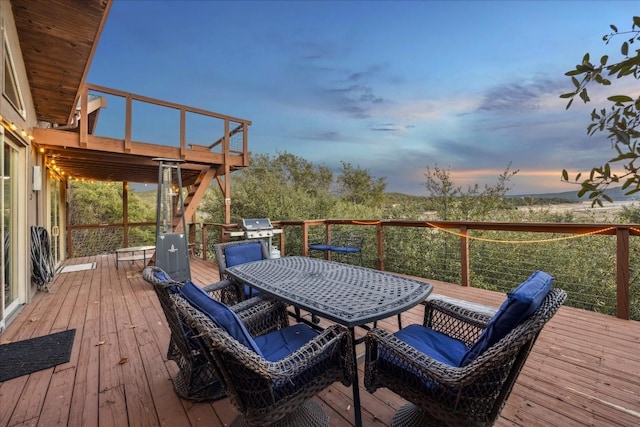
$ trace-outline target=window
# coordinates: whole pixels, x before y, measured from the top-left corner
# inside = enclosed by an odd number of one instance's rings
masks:
[[[22,116],[25,114],[24,105],[21,94],[10,50],[8,45],[5,41],[4,46],[5,55],[4,56],[3,73],[4,77],[3,82],[3,95]]]

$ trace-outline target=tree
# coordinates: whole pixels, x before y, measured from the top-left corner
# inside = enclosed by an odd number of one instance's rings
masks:
[[[354,167],[349,163],[345,162],[341,162],[342,166],[341,174],[338,176],[337,181],[339,188],[338,192],[345,200],[351,203],[369,206],[370,207],[380,207],[385,200],[385,196],[386,182],[385,178],[374,178],[367,169],[362,169],[358,166]]]
[[[499,209],[506,207],[504,197],[507,191],[511,189],[509,180],[520,171],[511,169],[511,164],[499,175],[496,183],[492,185],[486,184],[482,190],[477,183],[464,190],[460,186],[456,186],[451,178],[449,170],[442,169],[436,164],[433,168],[427,167],[425,186],[429,194],[432,203],[440,220],[470,220],[481,221],[487,219]]]
[[[280,220],[305,218],[310,219],[328,217],[333,208],[336,199],[329,193],[334,176],[326,166],[317,166],[304,159],[288,153],[280,153],[276,156],[262,154],[252,155],[251,166],[233,174],[231,183],[232,199],[232,211],[234,219],[267,217]],[[221,195],[209,194],[203,202],[202,209],[207,214],[207,220],[222,222],[221,211],[223,213]]]
[[[611,105],[599,109],[593,109],[591,113],[591,122],[587,127],[587,132],[590,137],[598,132],[605,132],[616,154],[603,165],[592,168],[588,177],[584,178],[579,173],[573,180],[581,185],[578,196],[588,195],[594,205],[602,206],[602,200],[613,201],[605,192],[611,183],[621,183],[626,195],[640,192],[640,177],[639,166],[635,164],[640,154],[640,149],[638,145],[640,117],[640,96],[636,94],[619,94],[607,97]],[[585,103],[590,102],[587,86],[594,84],[609,86],[612,78],[628,81],[629,78],[640,79],[640,48],[634,51],[630,48],[636,41],[640,41],[640,17],[634,15],[631,31],[619,32],[615,25],[610,25],[611,32],[603,36],[603,40],[607,45],[615,38],[623,38],[620,50],[621,58],[611,63],[608,55],[602,56],[597,64],[592,64],[589,53],[584,55],[580,64],[565,74],[570,77],[574,87],[573,91],[560,95],[561,98],[569,99],[566,109],[570,108],[574,99],[578,97]],[[569,182],[568,171],[562,170],[562,180]],[[612,169],[616,167],[621,168],[622,172],[618,173]]]

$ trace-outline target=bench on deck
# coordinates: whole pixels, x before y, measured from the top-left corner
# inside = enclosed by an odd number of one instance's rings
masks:
[[[309,251],[320,251],[326,254],[331,253],[335,253],[347,255],[358,255],[359,259],[359,264],[362,265],[362,248],[364,241],[364,237],[358,235],[338,232],[333,235],[330,242],[320,241],[314,241],[309,243]]]
[[[154,252],[156,248],[155,246],[137,246],[135,247],[120,248],[115,250],[115,257],[116,269],[118,269],[120,262],[127,261],[134,262],[132,261],[143,260],[145,266],[147,259],[151,259],[152,255],[151,252]]]

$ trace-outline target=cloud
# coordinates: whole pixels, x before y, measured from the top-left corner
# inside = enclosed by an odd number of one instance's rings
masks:
[[[542,108],[543,104],[542,100],[551,94],[557,97],[566,86],[558,81],[544,78],[540,78],[527,83],[520,83],[514,82],[500,85],[490,88],[484,95],[482,101],[476,111],[487,112],[505,113],[534,111]]]

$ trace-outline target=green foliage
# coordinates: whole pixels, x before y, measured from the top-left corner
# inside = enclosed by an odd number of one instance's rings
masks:
[[[68,193],[69,207],[69,219],[71,225],[89,225],[122,224],[124,220],[123,215],[123,188],[121,182],[92,182],[70,181]],[[122,246],[123,242],[122,227],[111,227],[100,229],[82,229],[73,231],[74,250],[74,256],[85,256],[108,252]],[[141,198],[130,188],[128,199],[128,219],[129,223],[155,221],[155,201],[149,206],[148,197]],[[152,244],[155,240],[155,227],[130,227],[128,240],[130,245]]]
[[[443,220],[467,220],[482,221],[494,216],[495,211],[499,209],[506,209],[509,205],[505,197],[506,192],[511,189],[509,182],[512,176],[517,174],[519,170],[511,170],[511,164],[499,175],[496,183],[492,185],[486,185],[481,189],[477,183],[464,189],[454,184],[449,170],[442,169],[436,164],[433,168],[427,167],[425,187],[430,195],[430,199],[437,213],[438,219]]]
[[[122,223],[122,185],[110,183],[92,183],[88,182],[72,181],[69,186],[69,191],[68,195],[69,205],[75,208],[70,210],[70,225]]]
[[[256,218],[265,217],[277,219],[321,218],[332,210],[335,201],[329,191],[334,176],[326,166],[316,166],[306,160],[288,153],[281,153],[274,157],[267,154],[252,155],[251,166],[233,174],[231,185],[233,221],[238,221],[242,218]],[[205,221],[224,222],[222,196],[217,192],[209,192],[201,204]]]
[[[591,122],[587,127],[587,133],[591,136],[599,132],[605,132],[616,154],[603,165],[594,167],[586,178],[577,173],[573,181],[580,184],[579,197],[588,196],[593,205],[603,206],[603,201],[613,201],[605,192],[611,183],[621,183],[626,195],[640,192],[640,176],[636,162],[640,154],[638,140],[640,133],[637,128],[640,123],[640,97],[636,95],[616,94],[606,98],[611,104],[607,107],[591,110]],[[607,54],[603,56],[595,64],[591,62],[590,54],[586,53],[574,69],[565,73],[571,80],[575,89],[559,96],[568,100],[567,107],[568,110],[577,96],[585,103],[591,102],[588,91],[588,86],[595,84],[609,87],[612,83],[611,79],[640,79],[640,49],[630,49],[634,42],[640,41],[640,17],[634,15],[631,31],[619,32],[616,26],[611,25],[611,32],[602,38],[607,45],[615,38],[623,38],[620,48],[620,57],[613,63]],[[569,182],[570,178],[567,170],[562,170],[562,180]],[[621,172],[616,172],[613,168],[619,168]]]
[[[623,223],[636,224],[640,224],[640,207],[634,204],[630,206],[624,206],[619,213],[618,211],[617,217],[619,222]]]
[[[267,154],[253,155],[250,167],[234,173],[231,182],[232,204],[232,222],[238,221],[242,218],[254,218],[265,217],[282,220],[293,219],[311,219],[347,217],[352,218],[367,218],[378,217],[384,197],[385,184],[383,179],[373,179],[368,172],[344,163],[342,174],[338,176],[337,181],[341,189],[342,198],[336,197],[331,191],[334,179],[333,174],[326,166],[315,164],[289,153],[279,153],[276,157]],[[209,191],[201,205],[203,220],[211,222],[224,222],[224,212],[222,196],[219,191]]]
[[[337,177],[337,182],[339,186],[339,193],[347,202],[374,207],[380,207],[385,200],[386,178],[380,178],[374,179],[368,170],[359,167],[354,167],[349,163],[341,162],[342,166],[341,174]]]
[[[123,222],[123,190],[121,182],[93,182],[71,181],[69,185],[69,191],[68,198],[70,206],[75,207],[70,212],[70,221],[71,225],[90,224],[117,224]],[[129,222],[136,222],[155,221],[155,200],[152,208],[139,197],[134,191],[130,189],[128,199],[128,212]]]

